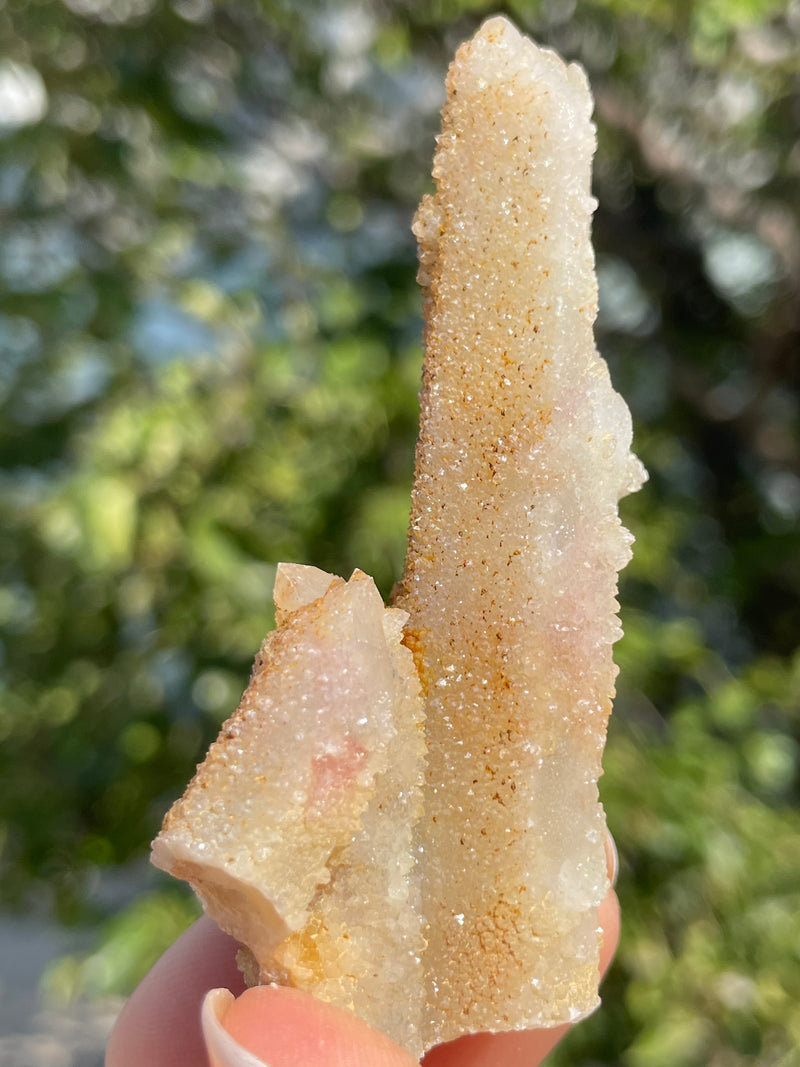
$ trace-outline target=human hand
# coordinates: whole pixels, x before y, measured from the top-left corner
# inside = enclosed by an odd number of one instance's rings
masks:
[[[268,987],[245,988],[235,963],[236,943],[205,917],[193,925],[154,966],[126,1004],[110,1037],[105,1067],[205,1067],[209,1061],[216,1067],[416,1067],[412,1057],[403,1049],[356,1018],[295,989]],[[424,1067],[505,1067],[513,1063],[536,1067],[570,1028],[563,1026],[550,1029],[469,1035],[432,1049],[424,1059]],[[613,956],[619,936],[619,907],[613,887],[600,908],[599,918],[603,933],[600,960],[601,974],[605,972]],[[616,873],[616,852],[610,838],[607,852],[611,882]]]

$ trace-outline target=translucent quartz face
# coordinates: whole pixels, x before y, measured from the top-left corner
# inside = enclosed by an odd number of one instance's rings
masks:
[[[278,628],[263,645],[245,696],[154,844],[154,862],[193,884],[211,915],[246,946],[249,980],[289,982],[359,1014],[417,1055],[432,1045],[468,1032],[555,1025],[587,1014],[598,1003],[598,905],[605,894],[604,817],[596,788],[615,676],[611,645],[618,637],[617,572],[628,560],[631,538],[618,521],[617,501],[642,483],[644,471],[630,451],[631,420],[592,341],[597,293],[591,244],[590,168],[595,141],[588,87],[582,72],[524,38],[505,19],[492,19],[459,51],[448,75],[448,97],[434,167],[436,193],[423,201],[415,221],[425,299],[426,353],[407,562],[392,608],[384,608],[372,581],[359,571],[347,582],[310,567],[280,565],[275,589]]]

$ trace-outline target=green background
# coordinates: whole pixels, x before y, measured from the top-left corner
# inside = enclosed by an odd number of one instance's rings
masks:
[[[259,3],[237,0],[6,0],[0,7],[0,630],[0,891],[3,907],[97,929],[96,951],[52,966],[47,990],[58,998],[126,992],[196,910],[181,888],[146,868],[147,843],[243,688],[254,652],[272,622],[270,588],[278,560],[309,562],[345,574],[358,564],[387,592],[401,571],[416,426],[421,324],[410,219],[429,177],[446,65],[456,46],[494,9],[480,3]],[[504,7],[524,30],[585,65],[597,96],[596,239],[601,295],[598,342],[634,414],[637,450],[651,473],[647,488],[622,506],[638,545],[622,583],[621,679],[602,791],[621,854],[622,946],[605,988],[605,1008],[572,1035],[557,1062],[652,1067],[794,1065],[800,1040],[800,826],[798,811],[800,416],[800,182],[800,7],[758,0],[519,2]]]

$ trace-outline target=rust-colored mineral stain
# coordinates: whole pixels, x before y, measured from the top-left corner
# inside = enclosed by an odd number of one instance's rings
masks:
[[[275,954],[276,961],[282,966],[290,977],[290,984],[295,985],[300,984],[304,987],[320,983],[325,977],[325,960],[322,949],[326,941],[331,942],[326,925],[318,915],[313,915],[301,931],[294,933],[279,946]]]

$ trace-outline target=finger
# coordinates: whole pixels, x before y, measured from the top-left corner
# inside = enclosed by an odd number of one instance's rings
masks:
[[[200,1024],[200,1010],[204,995],[211,988],[224,985],[238,993],[245,987],[235,963],[236,942],[223,932],[210,919],[202,918],[186,931],[154,966],[125,1005],[111,1034],[106,1053],[105,1067],[206,1067],[207,1059]]]
[[[605,851],[606,858],[608,879],[612,889],[616,887],[619,870],[619,855],[616,843],[610,831],[606,830]]]
[[[203,1011],[203,1021],[212,1067],[331,1067],[419,1067],[409,1053],[353,1015],[335,1008],[295,989],[263,986],[249,989],[235,1001],[225,990],[213,990],[207,997]]]

